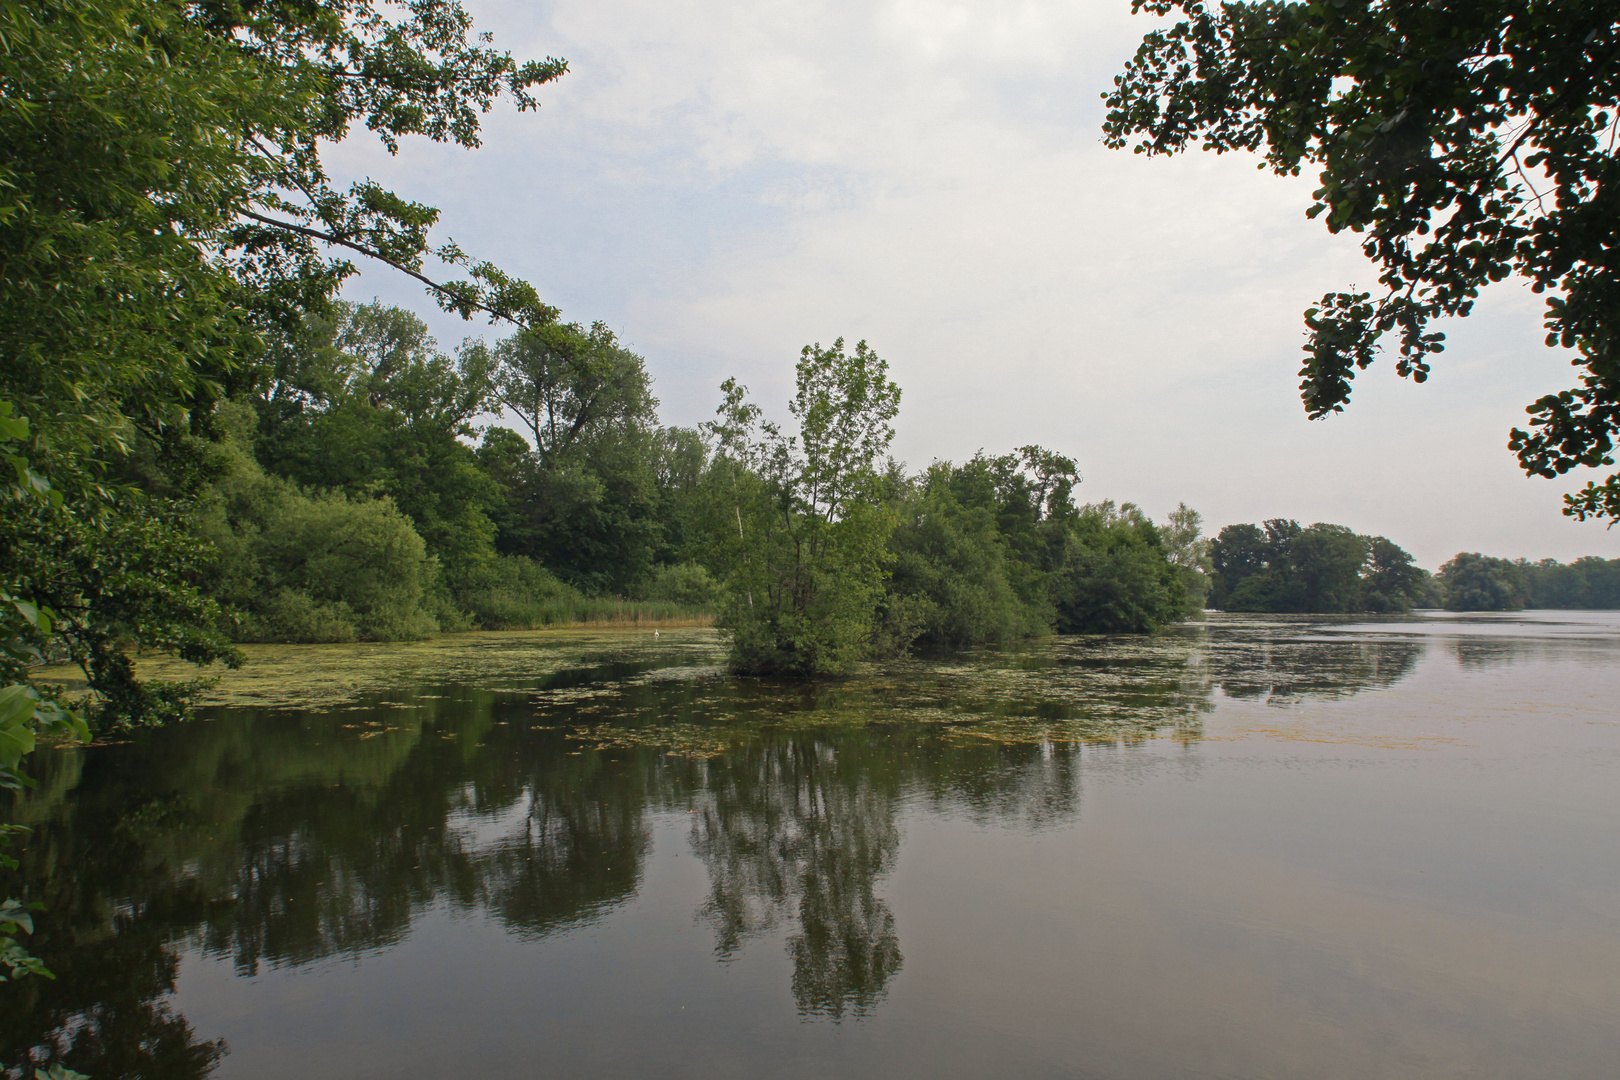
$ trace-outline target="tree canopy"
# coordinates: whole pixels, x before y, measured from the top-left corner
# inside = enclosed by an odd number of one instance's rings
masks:
[[[1304,528],[1290,519],[1271,519],[1262,526],[1240,524],[1224,527],[1209,548],[1214,576],[1213,605],[1225,611],[1319,613],[1402,612],[1428,600],[1431,575],[1414,565],[1410,555],[1387,538],[1361,535],[1342,525],[1319,523]]]
[[[1330,231],[1362,233],[1364,253],[1378,266],[1380,291],[1331,291],[1304,314],[1308,331],[1300,390],[1313,419],[1344,409],[1355,373],[1371,364],[1386,333],[1398,338],[1398,373],[1423,383],[1445,341],[1434,320],[1468,315],[1483,286],[1515,276],[1546,295],[1546,343],[1576,350],[1577,384],[1531,403],[1528,429],[1513,429],[1509,444],[1526,473],[1551,478],[1579,467],[1611,466],[1620,419],[1620,218],[1616,126],[1620,121],[1620,7],[1614,0],[1330,0],[1209,3],[1204,0],[1133,0],[1133,10],[1181,20],[1148,34],[1107,97],[1106,142],[1150,155],[1179,153],[1194,143],[1216,152],[1253,151],[1281,176],[1319,168],[1321,180],[1308,216],[1322,216]],[[1566,515],[1620,520],[1620,474],[1566,496]]]
[[[407,135],[476,147],[480,116],[502,96],[529,110],[535,90],[565,72],[559,59],[519,62],[472,33],[470,18],[457,0],[310,0],[300,3],[152,0],[5,0],[0,18],[0,396],[27,425],[20,453],[57,496],[44,502],[13,492],[0,542],[0,589],[33,609],[54,611],[48,632],[11,611],[0,612],[7,634],[45,653],[78,660],[115,716],[135,721],[156,702],[138,691],[120,651],[127,644],[176,647],[198,661],[230,657],[213,609],[193,588],[203,554],[179,523],[186,506],[225,465],[209,453],[215,404],[264,382],[281,412],[332,419],[359,408],[387,408],[404,423],[442,428],[450,445],[465,426],[466,393],[446,397],[420,322],[381,310],[347,322],[351,338],[254,362],[270,339],[295,337],[332,312],[332,296],[365,255],[423,280],[441,306],[467,316],[479,311],[539,327],[557,317],[529,286],[428,236],[439,215],[369,179],[340,190],[322,163],[327,149],[360,127],[393,152]],[[435,281],[424,271],[430,258],[464,269],[464,281]],[[472,519],[449,505],[441,509],[447,536]],[[404,476],[394,495],[422,492]]]

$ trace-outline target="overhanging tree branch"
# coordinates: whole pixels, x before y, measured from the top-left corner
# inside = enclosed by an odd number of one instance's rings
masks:
[[[407,263],[392,258],[375,248],[326,231],[269,217],[245,209],[237,211],[240,215],[270,227],[315,239],[327,244],[352,250],[383,263],[421,282],[440,296],[448,299],[458,308],[478,310],[521,327],[529,323],[511,311],[491,306],[472,298],[466,291],[435,281]]]

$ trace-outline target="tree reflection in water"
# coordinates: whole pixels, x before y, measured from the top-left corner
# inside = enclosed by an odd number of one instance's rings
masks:
[[[746,746],[711,762],[691,843],[708,867],[712,890],[701,912],[714,928],[717,954],[730,959],[746,937],[771,929],[794,904],[798,928],[789,938],[788,951],[794,962],[793,992],[802,1015],[865,1016],[877,1003],[902,962],[892,911],[874,892],[877,880],[891,868],[899,846],[895,799],[901,774],[888,763],[893,747],[863,731],[832,739],[799,733]]]
[[[1269,616],[1227,623],[1210,651],[1210,677],[1228,697],[1247,699],[1264,698],[1268,704],[1285,706],[1304,699],[1333,699],[1394,685],[1411,674],[1427,646],[1424,641],[1410,637],[1335,636],[1332,631],[1339,625],[1354,625],[1351,616],[1329,621],[1317,616]]]
[[[56,1061],[101,1079],[189,1080],[209,1075],[224,1052],[166,1004],[185,947],[228,959],[242,975],[388,948],[433,904],[488,914],[518,936],[539,937],[588,922],[635,895],[651,845],[651,814],[693,812],[690,841],[710,877],[701,911],[723,960],[768,931],[784,934],[796,1004],[804,1017],[859,1018],[875,1010],[904,962],[894,915],[880,893],[899,851],[902,800],[1034,828],[1070,820],[1079,812],[1083,745],[1136,742],[1160,732],[1194,742],[1217,683],[1233,694],[1287,686],[1332,694],[1389,684],[1411,669],[1417,652],[1389,645],[1292,643],[1276,628],[1217,639],[1200,629],[1158,639],[1064,639],[1010,652],[903,665],[813,693],[692,670],[665,680],[559,674],[555,691],[497,694],[463,686],[380,695],[329,714],[223,709],[209,721],[142,733],[125,744],[37,756],[40,785],[16,810],[37,831],[23,856],[26,895],[48,906],[30,943],[61,977],[7,985],[0,1015],[0,1057],[15,1078]]]

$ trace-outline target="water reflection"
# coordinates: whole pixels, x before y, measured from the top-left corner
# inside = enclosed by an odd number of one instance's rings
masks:
[[[903,773],[889,763],[891,748],[880,734],[862,730],[836,740],[802,734],[751,744],[710,763],[690,842],[710,870],[711,890],[700,912],[713,928],[718,956],[729,959],[748,937],[772,928],[791,911],[797,924],[787,946],[794,963],[793,993],[802,1015],[863,1016],[874,1007],[903,963],[891,910],[875,892],[878,880],[891,868],[899,846],[895,804]]]
[[[1391,685],[1411,672],[1424,644],[1412,639],[1332,639],[1314,625],[1234,620],[1151,639],[1059,639],[1008,652],[887,666],[850,682],[817,688],[731,680],[719,674],[712,639],[682,641],[664,662],[644,642],[603,656],[600,663],[521,678],[509,649],[501,653],[500,693],[472,683],[352,695],[319,711],[232,707],[198,723],[144,733],[125,744],[38,755],[40,785],[19,814],[38,830],[23,859],[28,895],[48,904],[33,943],[62,977],[7,986],[0,1016],[0,1059],[15,1068],[58,1061],[97,1077],[205,1077],[225,1052],[165,1005],[184,948],[228,959],[241,976],[393,947],[430,906],[487,914],[516,936],[539,937],[594,920],[638,893],[657,815],[690,814],[689,845],[708,873],[708,894],[697,913],[723,962],[766,934],[783,934],[799,1013],[836,1020],[870,1015],[904,967],[900,929],[882,890],[900,847],[899,813],[908,798],[973,819],[1039,829],[1079,814],[1083,764],[1096,746],[1126,746],[1156,736],[1196,742],[1216,691],[1284,703],[1305,696],[1337,697]]]
[[[1270,617],[1266,619],[1233,619],[1223,625],[1210,650],[1210,676],[1229,698],[1262,699],[1269,705],[1285,706],[1309,699],[1328,700],[1346,697],[1369,690],[1388,688],[1410,675],[1428,646],[1423,640],[1406,637],[1371,637],[1361,633],[1334,635],[1333,629],[1356,627],[1351,619],[1325,623],[1318,617]]]

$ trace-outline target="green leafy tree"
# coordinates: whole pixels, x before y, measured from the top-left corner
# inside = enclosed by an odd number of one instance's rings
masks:
[[[1369,541],[1345,526],[1319,523],[1306,528],[1295,537],[1288,550],[1288,591],[1296,610],[1334,612],[1357,610],[1363,607],[1361,574],[1369,553]]]
[[[949,484],[952,494],[966,507],[985,508],[994,514],[997,531],[1007,551],[1007,579],[1031,617],[1050,627],[1055,616],[1051,608],[1050,577],[1062,546],[1062,535],[1077,515],[1072,493],[1082,480],[1074,460],[1032,444],[1012,453],[991,457],[980,453],[966,463],[952,468]]]
[[[152,723],[183,709],[185,687],[143,685],[134,674],[129,647],[163,649],[201,663],[235,657],[215,628],[221,612],[195,586],[208,554],[194,539],[188,512],[211,478],[206,471],[213,405],[251,379],[243,364],[262,350],[262,331],[322,309],[363,254],[422,280],[442,306],[466,316],[480,311],[536,326],[556,318],[530,287],[447,242],[429,250],[438,212],[367,181],[339,191],[322,165],[324,152],[361,123],[393,151],[407,134],[476,146],[480,114],[503,95],[530,109],[535,89],[564,73],[561,60],[519,63],[470,36],[470,18],[455,0],[310,0],[300,3],[237,3],[230,0],[6,0],[0,14],[0,399],[7,403],[6,442],[23,488],[47,498],[10,497],[0,521],[0,609],[7,649],[0,695],[36,704],[4,713],[14,738],[63,720],[28,674],[33,658],[70,658],[85,668],[97,719],[108,724]],[[139,454],[157,457],[166,490],[143,490]],[[436,281],[423,271],[430,255],[465,272],[460,281]],[[11,943],[27,921],[7,907],[0,936]]]
[[[481,378],[490,389],[491,403],[519,421],[528,445],[522,450],[505,435],[495,435],[506,492],[498,543],[502,552],[536,559],[572,583],[593,592],[629,593],[647,576],[665,543],[660,513],[667,505],[662,501],[658,465],[664,444],[656,418],[657,405],[643,358],[621,346],[608,328],[599,322],[588,330],[570,323],[522,331],[489,347],[477,341],[464,346],[460,362],[469,379]]]
[[[1307,413],[1315,419],[1345,407],[1355,373],[1371,364],[1386,333],[1398,337],[1398,373],[1422,383],[1445,336],[1431,327],[1438,318],[1468,315],[1482,287],[1515,276],[1546,295],[1547,344],[1577,350],[1578,385],[1531,403],[1529,430],[1513,429],[1510,444],[1526,473],[1552,478],[1574,468],[1612,465],[1620,406],[1620,270],[1611,254],[1620,242],[1620,193],[1613,182],[1620,103],[1620,23],[1612,4],[1575,0],[1328,0],[1208,3],[1204,0],[1133,0],[1133,10],[1182,19],[1148,35],[1107,98],[1106,142],[1147,154],[1174,154],[1198,142],[1211,151],[1255,151],[1280,176],[1320,169],[1320,185],[1308,216],[1322,216],[1330,231],[1361,233],[1363,250],[1380,270],[1380,292],[1330,292],[1304,316],[1309,330],[1301,386]],[[1566,515],[1620,520],[1620,475],[1566,497]]]
[[[53,517],[18,518],[0,572],[23,588],[23,601],[44,577],[14,559],[74,529],[73,554],[50,579],[57,592],[96,598],[79,625],[98,640],[178,648],[199,661],[226,656],[225,643],[206,634],[217,619],[186,585],[203,554],[186,539],[185,502],[206,486],[199,443],[210,437],[212,404],[252,377],[242,362],[261,351],[261,331],[321,310],[363,254],[423,279],[442,305],[467,316],[479,310],[538,326],[556,317],[527,286],[445,244],[430,252],[428,237],[438,213],[369,181],[339,191],[321,164],[326,149],[363,124],[391,150],[408,134],[476,146],[479,115],[504,96],[529,109],[535,88],[563,74],[561,61],[520,63],[471,36],[466,11],[446,0],[314,0],[305,4],[176,3],[171,0],[23,0],[0,8],[0,76],[6,107],[0,111],[0,389],[34,424],[28,449],[35,468],[66,500]],[[124,713],[157,706],[109,651],[90,665],[92,691]],[[156,449],[172,485],[162,498],[138,490],[130,459],[143,446]],[[430,254],[466,270],[465,281],[434,282],[423,271]],[[53,649],[75,647],[56,622]],[[120,588],[135,590],[123,606],[106,598]]]
[[[660,545],[655,561],[663,564],[700,561],[705,547],[705,490],[710,466],[709,451],[701,433],[697,428],[666,427],[653,432],[651,452],[655,507],[654,513],[658,523]]]
[[[336,489],[358,497],[387,496],[406,517],[441,564],[450,585],[461,590],[487,577],[494,561],[496,528],[489,515],[501,494],[466,441],[476,434],[471,421],[486,409],[486,388],[482,379],[439,351],[424,322],[409,312],[379,304],[358,305],[334,303],[328,316],[309,316],[290,334],[271,334],[267,382],[253,401],[261,417],[253,451],[268,472],[312,489]]]
[[[1533,563],[1522,560],[1516,563],[1527,592],[1526,606],[1538,608],[1571,609],[1620,609],[1620,559],[1607,560],[1597,557],[1585,557],[1568,564],[1549,559]]]
[[[1487,611],[1520,610],[1525,607],[1526,589],[1520,568],[1509,560],[1484,556],[1478,553],[1460,553],[1442,566],[1437,578],[1445,609],[1456,611]]]
[[[285,478],[266,475],[236,443],[226,442],[216,451],[230,458],[229,470],[197,512],[197,529],[215,554],[205,567],[203,586],[239,616],[232,635],[243,641],[324,642],[423,638],[439,628],[431,608],[438,567],[409,519],[387,497],[346,496],[338,489],[306,493]]]
[[[1186,584],[1180,568],[1171,561],[1164,547],[1159,528],[1133,504],[1116,505],[1109,501],[1084,507],[1061,535],[1061,559],[1054,570],[1050,586],[1056,612],[1056,628],[1059,633],[1147,633],[1185,618],[1187,606]]]
[[[1359,535],[1344,526],[1320,523],[1303,528],[1288,518],[1265,521],[1263,529],[1249,523],[1225,527],[1209,548],[1214,575],[1211,603],[1225,611],[1337,613],[1368,611],[1407,611],[1426,598],[1430,584],[1429,574],[1412,564],[1411,556],[1386,538]]]
[[[884,631],[895,649],[912,644],[953,647],[1006,640],[1055,630],[1062,633],[1151,632],[1200,608],[1208,580],[1201,568],[1206,562],[1198,515],[1183,505],[1164,529],[1153,524],[1133,504],[1075,507],[1072,493],[1081,480],[1074,460],[1035,445],[992,457],[981,453],[961,465],[938,463],[912,482],[898,481],[901,522],[891,543],[895,555]]]
[[[0,661],[4,677],[0,689],[0,786],[15,791],[34,783],[23,771],[23,759],[33,751],[40,736],[88,742],[91,733],[82,715],[63,705],[57,692],[29,684],[28,668],[46,658],[44,650],[55,644],[58,613],[35,597],[23,598],[25,582],[6,581],[0,591]],[[15,478],[0,481],[0,543],[15,540],[7,535],[19,520],[40,512],[65,514],[64,501],[44,477],[34,471],[22,450],[31,428],[11,402],[0,402],[0,453]],[[19,936],[33,933],[33,914],[40,906],[8,897],[0,903],[0,967],[7,969],[0,982],[26,975],[50,975],[50,970],[19,941]],[[1,850],[31,830],[14,823],[0,824]],[[0,868],[13,871],[19,866],[14,856],[0,850]]]
[[[720,469],[732,482],[729,494],[738,529],[734,546],[727,528],[721,559],[729,564],[730,601],[720,623],[729,631],[732,662],[739,671],[764,674],[815,675],[843,673],[872,648],[895,514],[881,499],[879,461],[887,451],[901,390],[887,376],[887,364],[862,341],[848,354],[841,337],[828,348],[813,344],[802,349],[790,411],[799,426],[797,435],[785,435],[746,400],[746,391],[732,380],[722,388],[727,397],[707,430],[715,440]]]
[[[1202,611],[1212,586],[1211,574],[1213,567],[1209,557],[1210,539],[1202,535],[1202,516],[1182,502],[1169,516],[1164,526],[1159,530],[1161,542],[1168,558],[1181,574],[1186,600],[1186,614],[1195,615]]]
[[[886,630],[898,648],[919,644],[931,647],[951,647],[1002,642],[1047,629],[1044,612],[1031,612],[1013,588],[1009,575],[1007,550],[992,505],[963,505],[950,483],[956,469],[948,463],[936,463],[912,484],[899,505],[900,520],[890,542],[894,555],[886,601]]]
[[[1362,570],[1361,608],[1376,612],[1396,612],[1410,610],[1413,606],[1428,603],[1432,584],[1431,575],[1413,562],[1411,555],[1385,537],[1370,537],[1367,558]]]
[[[553,324],[525,331],[503,340],[487,351],[479,342],[469,346],[462,361],[470,368],[485,371],[494,401],[517,417],[528,433],[542,468],[552,467],[575,451],[614,429],[654,426],[657,401],[652,395],[644,359],[621,347],[611,330],[599,321],[587,331],[575,324]]]

